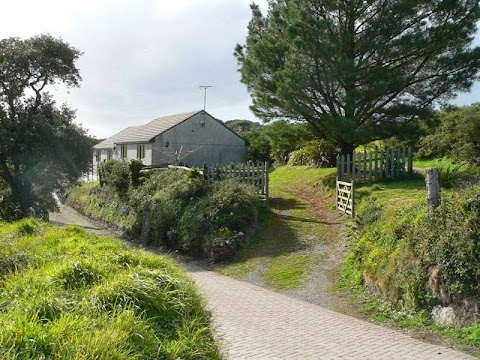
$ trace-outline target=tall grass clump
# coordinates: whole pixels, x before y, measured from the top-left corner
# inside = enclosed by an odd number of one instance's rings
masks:
[[[56,228],[41,222],[27,219],[17,223],[0,224],[0,264],[9,264],[0,274],[0,359],[220,359],[218,347],[213,338],[209,314],[204,307],[204,302],[191,282],[182,271],[166,258],[131,249],[117,240],[107,237],[97,237],[77,227]],[[17,249],[20,256],[14,257],[11,249]]]

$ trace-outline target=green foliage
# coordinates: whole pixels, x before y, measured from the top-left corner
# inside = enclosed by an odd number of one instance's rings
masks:
[[[140,185],[142,176],[141,171],[142,170],[144,166],[142,162],[143,161],[131,159],[128,164],[129,174],[131,183],[133,187],[136,187]]]
[[[437,303],[446,304],[459,303],[464,300],[479,297],[478,281],[480,274],[480,267],[477,260],[480,255],[480,242],[478,236],[478,231],[480,224],[480,201],[477,194],[480,188],[474,187],[459,193],[443,193],[442,205],[432,215],[428,216],[423,197],[417,196],[418,200],[411,200],[409,205],[399,206],[389,203],[395,200],[391,198],[388,204],[368,197],[363,200],[358,212],[360,233],[348,258],[349,262],[348,269],[357,266],[362,275],[361,283],[370,290],[383,295],[386,299],[411,309],[427,308]],[[359,280],[356,276],[357,285]]]
[[[331,144],[324,140],[313,140],[304,144],[301,148],[290,153],[288,163],[289,166],[303,166],[330,167],[335,163],[335,156],[336,158],[335,147]]]
[[[271,150],[271,145],[266,133],[265,128],[261,128],[259,129],[255,129],[245,134],[244,137],[248,142],[249,146],[247,156],[249,161],[258,162],[258,161],[263,162],[267,161],[271,162],[272,160],[270,156]]]
[[[16,266],[14,271],[4,272],[0,277],[0,358],[5,359],[141,359],[220,359],[219,349],[213,338],[209,314],[204,307],[204,302],[183,272],[168,259],[138,250],[133,250],[119,240],[91,235],[76,227],[57,228],[28,219],[18,223],[0,224],[0,261],[10,258],[11,250],[15,249],[26,258],[36,260],[29,267]],[[34,228],[31,234],[22,233],[24,228]]]
[[[197,256],[208,254],[210,242],[215,236],[227,237],[246,228],[256,218],[258,197],[254,188],[250,185],[242,184],[232,180],[206,185],[199,171],[166,170],[151,174],[139,187],[126,189],[121,197],[114,187],[108,184],[102,187],[90,187],[86,185],[72,189],[67,196],[67,203],[85,213],[122,228],[134,236],[143,235],[147,243],[165,247]],[[142,234],[143,223],[147,224]]]
[[[50,85],[60,83],[70,86],[78,86],[81,79],[75,63],[81,55],[80,51],[66,43],[49,35],[42,35],[26,39],[12,38],[0,40],[0,117],[0,181],[9,188],[2,201],[0,215],[4,219],[10,220],[31,215],[47,218],[49,210],[55,209],[55,202],[52,197],[53,192],[76,180],[88,170],[91,159],[92,139],[86,136],[85,130],[74,123],[75,113],[65,105],[58,107],[52,98],[45,90]]]
[[[480,14],[476,3],[471,1],[417,1],[403,0],[391,2],[335,0],[326,2],[300,0],[288,1],[273,0],[269,2],[268,14],[264,16],[256,4],[251,5],[252,17],[248,25],[248,34],[244,45],[238,44],[235,50],[242,81],[252,96],[252,111],[266,122],[275,119],[289,119],[302,120],[310,124],[319,138],[330,139],[340,145],[344,153],[351,153],[356,146],[373,140],[387,138],[400,132],[406,133],[419,118],[427,118],[435,102],[452,98],[458,91],[469,89],[480,68],[480,49],[471,45]]]
[[[114,160],[108,160],[108,161],[101,163],[99,167],[99,180],[101,186],[108,185],[112,186],[116,189],[117,193],[120,197],[125,196],[129,188],[131,176],[133,180],[133,178],[131,174],[130,167],[126,164],[120,161]],[[133,167],[135,168],[135,164]]]
[[[270,151],[270,155],[277,165],[285,165],[288,161],[290,153],[295,150],[299,149],[302,145],[304,143],[312,138],[312,134],[306,125],[300,124],[294,124],[283,121],[276,121],[264,129],[269,142],[271,150]]]
[[[235,119],[237,120],[230,120],[225,122],[225,125],[230,129],[239,135],[243,137],[246,134],[256,129],[262,128],[263,127],[260,123],[247,120],[241,120]]]
[[[478,142],[480,135],[480,102],[472,105],[458,108],[454,107],[445,109],[437,114],[437,121],[438,125],[434,132],[422,139],[417,156],[421,158],[442,157],[447,156],[455,162],[460,164],[465,163],[476,167],[480,162],[480,146]]]

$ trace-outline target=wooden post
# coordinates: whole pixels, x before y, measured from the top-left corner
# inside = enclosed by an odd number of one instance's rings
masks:
[[[354,188],[355,184],[354,186],[355,181],[353,180],[352,179],[351,186],[351,208],[352,206],[351,213],[351,217],[353,218],[355,217],[355,213],[354,211],[355,207],[354,202],[354,192],[355,194]]]
[[[374,154],[374,181],[378,181],[379,176],[378,175],[378,153],[377,150]]]
[[[269,167],[269,163],[267,162],[265,162],[265,193],[266,199],[268,202],[269,194],[269,172],[268,174]]]
[[[425,176],[426,181],[427,199],[428,210],[431,215],[435,208],[439,206],[441,201],[439,179],[438,181],[439,170],[436,168],[428,168],[426,171],[426,178]]]
[[[340,174],[341,168],[340,160],[340,156],[338,153],[336,158],[337,168],[337,178],[341,176]]]
[[[355,154],[353,151],[352,156],[352,180],[355,180],[355,165],[356,167],[355,158]]]
[[[338,210],[338,203],[339,191],[339,187],[338,183],[340,179],[339,178],[337,175],[336,182],[336,192],[335,196],[336,204],[335,209]]]
[[[411,145],[408,149],[408,172],[409,174],[413,174],[413,160],[412,153],[412,149]]]
[[[203,171],[204,181],[207,182],[208,182],[208,177],[207,172],[208,170],[207,165],[205,162],[203,165]]]

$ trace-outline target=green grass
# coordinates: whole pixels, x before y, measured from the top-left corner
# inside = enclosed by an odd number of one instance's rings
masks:
[[[0,358],[5,359],[214,359],[220,359],[218,347],[213,339],[209,314],[204,308],[204,302],[185,273],[166,258],[131,249],[118,240],[107,237],[97,237],[73,226],[58,228],[30,219],[11,224],[0,223]]]
[[[293,289],[298,287],[306,281],[305,277],[310,269],[312,261],[312,256],[308,254],[291,253],[286,255],[279,256],[273,259],[269,265],[267,270],[264,275],[265,285],[278,289]]]
[[[453,161],[446,157],[442,158],[431,159],[413,160],[413,167],[423,169],[435,167],[445,168],[458,166],[460,164],[455,164]],[[468,165],[463,165],[466,170],[467,166]]]
[[[322,241],[327,242],[334,238],[336,234],[326,234],[324,226],[315,216],[305,198],[310,196],[315,187],[320,185],[323,179],[336,171],[331,168],[324,169],[301,166],[275,168],[270,174],[270,209],[263,210],[260,214],[260,229],[245,249],[239,254],[238,259],[235,263],[221,266],[216,270],[225,275],[244,280],[250,274],[256,272],[265,285],[277,289],[294,289],[304,284],[312,266],[320,259],[313,254],[305,253],[304,249],[309,249],[317,245],[319,235]]]

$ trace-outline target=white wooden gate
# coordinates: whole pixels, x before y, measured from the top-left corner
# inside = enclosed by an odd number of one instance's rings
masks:
[[[353,217],[354,215],[354,181],[350,182],[339,181],[337,177],[336,188],[336,208],[341,211]]]

